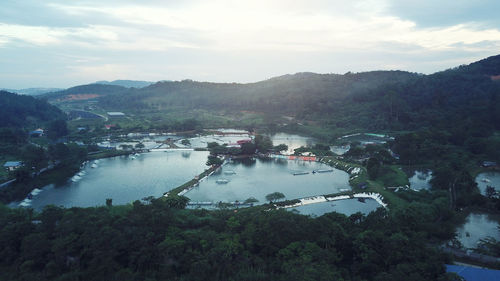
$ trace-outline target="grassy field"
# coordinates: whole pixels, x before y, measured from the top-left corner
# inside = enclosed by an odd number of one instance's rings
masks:
[[[341,170],[348,172],[355,168],[359,168],[360,172],[355,177],[351,176],[349,182],[352,188],[353,192],[372,192],[381,194],[390,208],[399,208],[404,206],[409,203],[400,197],[393,191],[387,189],[383,181],[373,181],[368,179],[368,175],[366,170],[362,165],[354,163],[347,162],[340,160],[335,157],[323,157],[322,162]],[[389,182],[401,183],[405,182],[405,185],[408,181],[406,174],[396,166],[389,166],[391,171],[386,177],[384,174],[384,179]],[[359,186],[364,183],[368,184],[364,190]]]

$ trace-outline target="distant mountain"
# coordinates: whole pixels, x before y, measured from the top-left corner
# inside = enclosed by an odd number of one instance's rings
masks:
[[[24,89],[0,89],[1,90],[7,91],[9,92],[21,94],[26,95],[30,95],[34,96],[43,94],[47,93],[52,92],[63,90],[62,88],[28,88]]]
[[[69,88],[65,90],[57,91],[44,94],[44,95],[39,96],[50,100],[61,99],[85,99],[96,98],[102,96],[111,94],[115,94],[124,92],[128,90],[128,88],[120,86],[113,85],[95,84],[90,84],[86,85],[82,85]]]
[[[120,86],[128,88],[141,88],[146,87],[154,83],[154,82],[145,81],[127,80],[116,80],[112,81],[99,81],[95,82],[95,84],[99,84],[110,85]]]
[[[65,119],[66,115],[58,108],[50,104],[43,100],[37,99],[33,97],[25,95],[20,95],[4,91],[0,91],[0,127],[9,127],[20,128],[32,126],[38,126],[42,123],[58,119]]]

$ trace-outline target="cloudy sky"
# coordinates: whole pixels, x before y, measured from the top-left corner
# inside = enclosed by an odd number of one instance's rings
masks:
[[[350,0],[253,0],[249,1],[229,0],[187,0],[183,1],[167,0],[2,0],[0,11],[0,88],[53,87],[67,87],[102,80],[127,79],[156,81],[189,79],[205,81],[230,82],[252,82],[284,74],[308,71],[322,73],[339,73],[386,69],[399,69],[423,73],[429,73],[468,63],[493,55],[500,54],[500,1],[496,0]]]

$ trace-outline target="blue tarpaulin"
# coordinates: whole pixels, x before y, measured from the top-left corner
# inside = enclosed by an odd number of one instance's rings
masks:
[[[500,270],[485,269],[466,266],[454,265],[446,265],[447,272],[452,272],[456,273],[467,281],[496,281],[500,280]]]

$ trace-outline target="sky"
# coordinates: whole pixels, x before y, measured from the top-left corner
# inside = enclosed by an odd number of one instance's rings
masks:
[[[500,0],[349,0],[254,0],[250,1],[228,0],[188,0],[182,1],[164,0],[3,0],[0,7],[0,88],[19,89],[33,87],[68,87],[103,80],[125,79],[154,81],[191,79],[201,81],[226,82],[254,82],[285,74],[301,72],[333,73],[358,72],[376,70],[404,70],[427,74],[479,60],[500,53]]]

